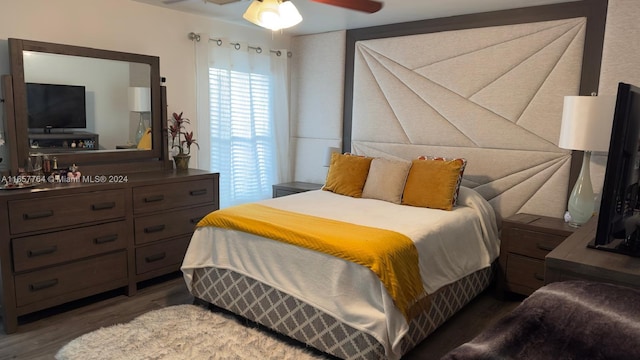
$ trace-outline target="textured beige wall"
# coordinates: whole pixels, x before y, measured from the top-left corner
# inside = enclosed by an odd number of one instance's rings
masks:
[[[343,82],[338,80],[336,75],[344,76],[344,32],[337,32],[297,37],[293,39],[293,48],[297,54],[294,60],[294,91],[294,105],[298,101],[292,112],[292,120],[299,122],[293,140],[296,151],[295,179],[301,181],[323,182],[326,171],[322,166],[324,148],[342,143],[342,104]],[[604,95],[615,94],[618,82],[621,81],[640,86],[640,20],[640,0],[609,0],[599,93]],[[595,192],[600,194],[606,165],[606,154],[594,154],[591,167],[592,179]]]
[[[324,166],[325,152],[328,147],[341,147],[342,141],[342,123],[344,103],[344,75],[346,36],[346,31],[339,31],[326,33],[294,37],[292,41],[292,48],[294,55],[292,61],[292,141],[295,156],[294,165],[294,180],[318,183],[324,183],[327,170]]]
[[[607,16],[599,91],[599,95],[616,95],[618,83],[623,81],[640,87],[640,0],[609,0]],[[594,190],[598,195],[601,191],[606,165],[606,154],[595,154],[592,158],[591,171]]]

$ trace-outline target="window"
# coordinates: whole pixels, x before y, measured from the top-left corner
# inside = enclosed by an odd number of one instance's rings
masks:
[[[271,197],[271,186],[275,181],[275,158],[271,94],[272,90],[271,79],[269,75],[214,68],[209,69],[209,97],[211,169],[220,173],[220,206],[224,207]]]

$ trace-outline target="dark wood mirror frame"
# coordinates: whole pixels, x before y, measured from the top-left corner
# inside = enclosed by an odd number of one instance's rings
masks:
[[[18,168],[25,164],[29,155],[29,148],[27,118],[27,102],[23,55],[23,51],[28,51],[102,59],[124,61],[150,65],[151,111],[152,149],[143,151],[103,151],[75,153],[62,153],[56,154],[59,163],[63,166],[78,164],[85,174],[98,174],[102,172],[128,172],[163,169],[172,166],[168,158],[168,152],[166,114],[166,89],[161,84],[161,79],[159,71],[159,57],[60,44],[8,38],[10,59],[13,119],[6,118],[5,121],[14,123],[6,125],[12,161],[11,168],[12,174],[17,174]]]

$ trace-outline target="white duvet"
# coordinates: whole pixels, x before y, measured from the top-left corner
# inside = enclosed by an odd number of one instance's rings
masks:
[[[408,324],[396,307],[376,275],[367,268],[332,256],[242,232],[203,226],[195,231],[181,267],[187,286],[191,289],[193,269],[207,267],[229,269],[262,282],[302,300],[353,327],[374,336],[385,347],[386,355],[391,359],[399,359],[401,354],[400,343],[408,328]],[[431,293],[476,271],[487,267],[497,258],[499,251],[498,232],[493,208],[475,191],[461,186],[457,207],[449,211],[399,205],[379,200],[353,198],[319,190],[260,201],[264,205],[291,211],[395,231],[404,234],[414,241],[419,253],[420,271],[426,293]]]

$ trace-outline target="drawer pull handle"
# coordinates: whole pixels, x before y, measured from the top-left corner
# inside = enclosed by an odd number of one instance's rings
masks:
[[[196,190],[191,190],[189,194],[192,196],[196,196],[205,195],[207,193],[207,189],[200,189]]]
[[[159,225],[157,225],[144,228],[144,233],[151,233],[163,231],[165,229],[165,225],[163,224]]]
[[[554,250],[554,246],[538,243],[537,242],[536,246],[538,249],[546,251],[550,251]]]
[[[52,279],[48,280],[32,284],[29,285],[29,289],[32,291],[37,291],[52,287],[58,284],[58,279]]]
[[[115,202],[104,202],[106,203],[93,204],[92,206],[92,210],[96,211],[97,210],[105,210],[114,208],[116,206]]]
[[[35,257],[49,254],[53,253],[57,251],[57,246],[54,245],[49,247],[41,249],[33,250],[29,250],[28,253],[28,257]]]
[[[537,273],[534,273],[534,277],[535,279],[540,281],[544,281],[544,276]]]
[[[43,211],[31,213],[27,213],[23,214],[24,221],[25,220],[31,220],[44,218],[49,217],[54,215],[54,214],[53,210],[45,210],[47,211]]]
[[[94,239],[94,243],[97,244],[102,244],[112,242],[118,239],[118,235],[116,234],[112,234],[114,235],[110,235],[99,237]]]
[[[164,195],[156,195],[152,196],[146,197],[144,199],[145,204],[146,203],[156,202],[164,200]]]
[[[161,260],[165,258],[166,257],[166,253],[164,252],[161,253],[145,257],[145,261],[148,263],[149,263]]]

